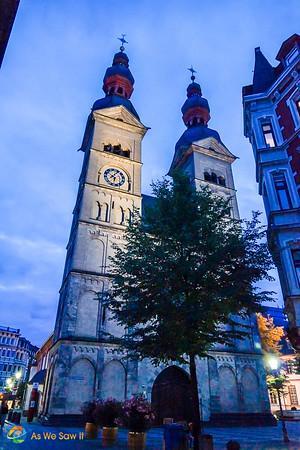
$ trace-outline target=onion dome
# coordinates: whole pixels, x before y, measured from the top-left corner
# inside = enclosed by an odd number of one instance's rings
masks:
[[[187,128],[182,135],[176,144],[175,148],[175,152],[169,173],[170,175],[175,168],[175,167],[183,161],[187,154],[188,148],[193,144],[204,139],[210,138],[210,137],[215,139],[222,144],[222,143],[219,133],[215,130],[208,128],[207,124],[210,119],[210,110],[208,102],[205,98],[202,97],[202,93],[200,85],[195,82],[195,77],[194,75],[195,71],[192,67],[189,69],[192,73],[191,79],[192,81],[187,88],[187,98],[181,109],[183,116],[183,120]]]
[[[122,43],[121,47],[119,52],[114,55],[112,66],[107,69],[103,81],[103,89],[106,95],[118,95],[127,99],[129,99],[133,91],[134,79],[130,71],[129,66],[129,60],[128,56],[124,52],[124,45],[123,45],[126,41],[123,35],[120,39]]]
[[[139,120],[139,117],[130,100],[129,100],[133,91],[134,79],[129,69],[129,59],[125,52],[124,45],[127,41],[124,39],[124,35],[121,36],[123,37],[118,39],[121,40],[122,44],[119,51],[114,56],[112,66],[107,69],[103,81],[103,89],[106,94],[104,98],[97,100],[92,107],[92,111],[103,109],[116,106],[122,105]]]
[[[192,73],[191,79],[192,81],[187,88],[187,99],[181,109],[183,116],[183,120],[186,126],[189,127],[201,124],[202,125],[206,125],[210,119],[210,111],[208,101],[202,97],[202,93],[200,85],[194,81],[195,79],[194,73],[196,73],[192,67],[189,69]]]

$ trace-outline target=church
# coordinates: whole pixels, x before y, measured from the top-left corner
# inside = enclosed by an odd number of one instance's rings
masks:
[[[106,340],[106,332],[120,337],[123,331],[111,320],[111,314],[106,299],[111,279],[109,260],[114,244],[124,246],[124,230],[134,208],[141,210],[152,198],[141,193],[142,157],[142,141],[147,131],[131,101],[134,83],[122,37],[122,45],[113,58],[112,66],[107,69],[103,81],[104,97],[95,101],[88,117],[81,148],[83,161],[67,252],[54,333],[54,342],[49,354],[49,366],[46,380],[43,403],[43,420],[50,424],[57,424],[68,420],[74,422],[80,416],[83,403],[93,399],[113,397],[122,401],[141,391],[151,401],[160,425],[167,416],[176,420],[189,420],[191,412],[190,380],[187,367],[172,364],[155,367],[147,360],[140,362],[128,360],[122,349]],[[260,342],[255,318],[250,318],[248,324],[251,330],[248,339],[236,342],[231,348],[216,346],[208,358],[198,358],[197,367],[202,420],[215,425],[230,424],[272,424]],[[175,145],[175,150],[170,169],[179,168],[190,176],[196,187],[208,185],[214,193],[231,198],[232,214],[238,218],[238,208],[231,165],[236,159],[223,143],[218,132],[208,127],[210,112],[208,101],[203,96],[192,69],[191,83],[187,86],[187,97],[182,108],[183,119],[186,129]]]

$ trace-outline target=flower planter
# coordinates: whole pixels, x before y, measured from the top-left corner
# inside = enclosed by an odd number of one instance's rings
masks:
[[[85,426],[85,433],[86,439],[97,439],[98,435],[98,426],[93,423],[87,422]]]
[[[131,430],[128,434],[128,448],[131,450],[142,450],[145,448],[146,444],[146,432],[131,432]]]
[[[118,436],[118,427],[103,427],[102,430],[102,440],[106,442],[112,442],[116,440]]]

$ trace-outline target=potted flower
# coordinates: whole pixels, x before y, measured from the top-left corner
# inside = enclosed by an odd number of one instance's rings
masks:
[[[117,420],[120,416],[122,407],[121,403],[115,399],[111,398],[107,398],[109,399],[97,401],[96,406],[94,412],[94,417],[96,424],[102,427],[102,436],[103,440],[108,441],[112,441],[116,440],[118,432]]]
[[[155,416],[150,403],[145,399],[143,395],[139,394],[124,402],[122,409],[121,416],[119,423],[125,427],[129,429],[128,440],[128,448],[137,450],[144,449],[146,444],[146,432],[151,426],[155,418]]]
[[[82,408],[83,417],[85,424],[85,434],[87,439],[96,439],[98,435],[98,426],[95,421],[94,414],[96,403],[95,401],[91,401],[84,404]]]

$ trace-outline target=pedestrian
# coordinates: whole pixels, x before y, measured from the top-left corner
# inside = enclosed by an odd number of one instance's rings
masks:
[[[4,399],[1,404],[0,411],[0,428],[2,432],[3,430],[6,418],[8,412],[8,408],[7,403]]]

